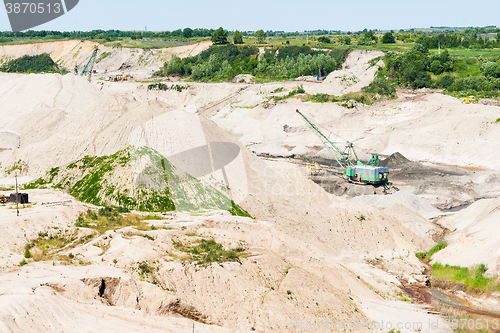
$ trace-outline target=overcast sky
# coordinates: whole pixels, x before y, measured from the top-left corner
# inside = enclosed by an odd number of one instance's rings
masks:
[[[135,30],[144,30],[146,26],[150,31],[171,30],[188,27],[195,28],[217,28],[221,26],[229,30],[274,30],[297,31],[321,29],[331,30],[356,31],[366,28],[383,30],[416,27],[424,28],[432,26],[500,26],[500,0],[431,0],[409,1],[394,0],[382,1],[366,0],[350,1],[328,0],[302,1],[286,1],[252,0],[248,1],[228,0],[196,0],[186,1],[144,0],[140,1],[124,0],[81,0],[74,9],[63,16],[36,28],[33,30],[58,30],[62,31],[104,29]],[[11,30],[6,11],[0,10],[0,31]]]

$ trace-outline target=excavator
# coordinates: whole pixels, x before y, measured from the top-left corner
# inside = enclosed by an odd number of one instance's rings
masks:
[[[98,48],[95,48],[89,58],[84,67],[75,66],[75,74],[83,76],[88,76],[88,80],[90,83],[92,74],[96,72],[93,69],[94,66],[96,61],[97,56]]]
[[[321,141],[327,150],[334,158],[342,169],[345,177],[348,181],[361,184],[381,185],[388,186],[389,176],[389,168],[380,166],[380,160],[379,155],[372,155],[370,159],[366,164],[360,161],[357,156],[352,143],[347,141],[343,143],[330,141],[322,132],[297,109],[296,111]],[[344,144],[345,148],[342,150],[335,144]]]
[[[127,81],[128,78],[127,77],[124,72],[125,66],[125,64],[122,64],[120,68],[121,72],[122,70],[122,75],[116,75],[116,77],[111,77],[110,80],[112,82]]]

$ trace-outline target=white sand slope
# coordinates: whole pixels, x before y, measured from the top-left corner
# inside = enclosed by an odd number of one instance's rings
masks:
[[[206,41],[195,44],[160,48],[150,50],[130,48],[114,48],[105,46],[91,41],[70,40],[68,41],[50,42],[33,44],[13,45],[6,45],[0,46],[0,64],[25,55],[31,56],[46,53],[50,55],[54,62],[71,71],[77,66],[84,66],[95,48],[99,48],[97,56],[98,61],[104,53],[109,54],[94,66],[97,71],[96,77],[102,77],[121,73],[120,68],[123,63],[127,65],[126,75],[132,74],[136,78],[146,78],[161,67],[165,61],[170,59],[174,54],[182,58],[190,56],[195,56],[208,48],[213,42]]]
[[[468,267],[483,263],[488,266],[487,275],[500,275],[500,248],[498,245],[500,241],[500,199],[487,199],[481,200],[453,215],[442,220],[439,222],[453,232],[447,237],[448,245],[445,249],[440,251],[433,256],[433,262],[439,262],[445,264],[456,265]]]
[[[383,61],[379,61],[374,66],[370,65],[369,61],[382,56],[386,53],[381,51],[359,50],[354,50],[349,53],[340,69],[333,72],[328,75],[322,84],[317,84],[307,88],[307,92],[312,94],[319,93],[325,93],[331,95],[340,96],[352,92],[360,91],[363,87],[368,86],[373,80],[379,67],[384,65]]]

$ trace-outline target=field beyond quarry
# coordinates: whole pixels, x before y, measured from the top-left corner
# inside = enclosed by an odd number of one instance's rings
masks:
[[[0,260],[0,323],[10,331],[41,330],[71,332],[78,326],[91,330],[124,331],[193,332],[293,332],[292,322],[307,322],[363,320],[378,322],[423,322],[422,332],[446,331],[444,321],[465,312],[493,319],[500,306],[497,277],[500,273],[498,211],[500,192],[499,107],[464,101],[426,89],[413,91],[399,90],[392,99],[377,95],[370,105],[353,99],[379,75],[381,51],[355,50],[320,83],[313,80],[254,83],[245,79],[222,83],[161,81],[168,89],[150,89],[152,74],[175,52],[180,58],[201,53],[210,45],[201,43],[164,50],[114,50],[97,64],[98,73],[91,82],[73,74],[0,74],[0,196],[12,193],[16,174],[30,200],[17,211],[13,203],[0,204],[1,251]],[[299,109],[333,141],[352,141],[362,161],[377,153],[390,169],[392,191],[348,183],[329,170],[333,159],[294,110]],[[0,58],[49,53],[56,63],[72,66],[93,50],[93,43],[67,42],[0,47]],[[475,290],[453,276],[432,276],[432,264],[453,265],[458,272],[471,272]],[[125,82],[108,82],[98,78],[118,71],[123,62],[136,79]],[[307,99],[318,94],[348,98],[320,103]],[[320,162],[323,170],[311,176],[305,164]],[[445,297],[451,295],[467,306],[459,307]],[[441,330],[429,330],[428,322],[438,322]],[[447,245],[430,250],[438,242]],[[354,331],[369,331],[364,326]]]

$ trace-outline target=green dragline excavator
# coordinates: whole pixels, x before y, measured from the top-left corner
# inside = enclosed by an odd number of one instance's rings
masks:
[[[379,166],[379,155],[372,155],[368,163],[364,164],[358,158],[351,142],[332,142],[310,121],[297,109],[296,111],[303,119],[321,141],[330,154],[332,155],[344,172],[344,174],[348,180],[368,184],[378,185],[381,184],[386,185],[389,179],[389,168]],[[342,150],[335,144],[341,144],[345,145],[344,151]]]
[[[94,65],[96,61],[97,56],[98,48],[95,48],[92,53],[90,57],[86,63],[84,67],[75,66],[75,74],[79,74],[82,76],[88,76],[88,81],[90,81],[93,70]]]

